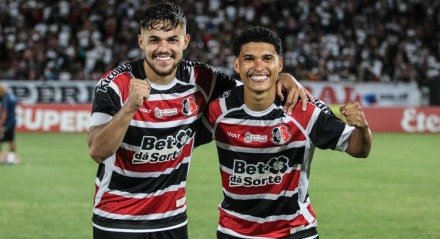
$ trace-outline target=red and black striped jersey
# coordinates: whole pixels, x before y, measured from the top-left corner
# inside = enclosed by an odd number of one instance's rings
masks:
[[[193,62],[182,61],[177,68],[176,78],[168,85],[161,85],[151,84],[150,96],[136,112],[130,123],[121,145],[115,154],[103,161],[99,166],[96,179],[96,190],[93,213],[93,225],[104,230],[127,232],[149,232],[172,229],[187,224],[185,191],[186,181],[196,134],[201,121],[201,115],[206,109],[210,100],[235,86],[235,81],[224,74],[205,64]],[[134,62],[119,66],[104,75],[96,87],[90,127],[104,124],[110,121],[126,102],[129,94],[130,79],[134,77],[140,79],[147,78],[143,69],[143,59]],[[209,142],[210,138],[199,141]]]
[[[282,103],[276,100],[267,110],[258,112],[250,110],[245,104],[243,98],[243,86],[235,88],[221,98],[214,101],[209,105],[209,121],[215,140],[218,153],[224,198],[220,206],[220,216],[218,230],[222,233],[241,238],[283,238],[293,235],[299,235],[306,231],[314,231],[312,235],[308,234],[307,238],[313,238],[317,236],[316,228],[317,224],[315,214],[308,194],[309,176],[313,154],[315,148],[345,151],[348,145],[348,140],[353,128],[347,125],[331,113],[324,113],[328,110],[323,102],[309,103],[305,112],[301,112],[301,104],[297,104],[289,116],[283,111]]]

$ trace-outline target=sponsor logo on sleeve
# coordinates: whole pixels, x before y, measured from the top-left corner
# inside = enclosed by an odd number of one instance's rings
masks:
[[[97,91],[107,92],[107,88],[111,82],[112,81],[118,76],[126,72],[130,72],[131,71],[131,67],[129,63],[126,64],[122,65],[121,65],[112,70],[106,77],[100,80],[97,87]]]

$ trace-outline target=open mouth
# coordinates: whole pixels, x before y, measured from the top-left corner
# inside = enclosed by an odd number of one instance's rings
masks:
[[[251,75],[250,78],[251,80],[259,82],[267,80],[269,77],[266,75]]]

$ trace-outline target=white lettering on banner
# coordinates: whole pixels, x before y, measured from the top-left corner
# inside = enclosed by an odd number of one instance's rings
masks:
[[[364,106],[420,106],[420,92],[416,83],[350,83],[342,82],[338,83],[316,82],[310,82],[304,81],[303,84],[312,94],[323,101],[328,104],[344,104],[349,102],[358,101]]]
[[[87,132],[90,119],[90,112],[86,110],[63,110],[45,109],[27,108],[17,107],[17,127],[25,131],[41,131],[46,132],[50,131],[61,132]]]
[[[423,112],[419,112],[414,108],[408,108],[404,110],[403,115],[401,122],[401,126],[404,131],[409,132],[423,132],[427,131],[433,133],[440,132],[440,116],[435,114],[431,114],[427,115]]]

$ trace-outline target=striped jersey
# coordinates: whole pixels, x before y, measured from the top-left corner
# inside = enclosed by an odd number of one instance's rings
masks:
[[[150,96],[137,111],[130,122],[128,129],[116,153],[102,162],[99,166],[95,183],[96,189],[92,221],[95,227],[108,231],[131,232],[150,232],[167,230],[183,226],[187,223],[185,191],[186,181],[193,148],[196,143],[195,136],[200,125],[202,112],[206,109],[211,98],[219,96],[222,92],[235,86],[235,81],[205,64],[185,61],[181,61],[178,66],[176,76],[172,83],[165,85],[151,84]],[[125,103],[129,95],[130,79],[134,77],[140,79],[147,78],[143,69],[143,59],[119,66],[104,75],[96,87],[90,126],[97,126],[109,122]],[[209,142],[210,138],[202,138],[199,142]]]
[[[241,238],[285,238],[289,236],[293,238],[313,238],[317,237],[316,227],[317,223],[315,214],[308,194],[309,176],[313,154],[315,148],[345,151],[348,146],[348,139],[354,127],[349,126],[332,114],[329,108],[320,100],[314,104],[309,103],[305,112],[301,112],[301,104],[297,104],[291,114],[287,115],[283,110],[281,102],[276,101],[266,110],[257,112],[249,109],[244,103],[243,86],[232,89],[221,98],[214,101],[209,105],[209,121],[215,140],[218,153],[224,198],[219,208],[220,212],[218,231],[222,233]]]

